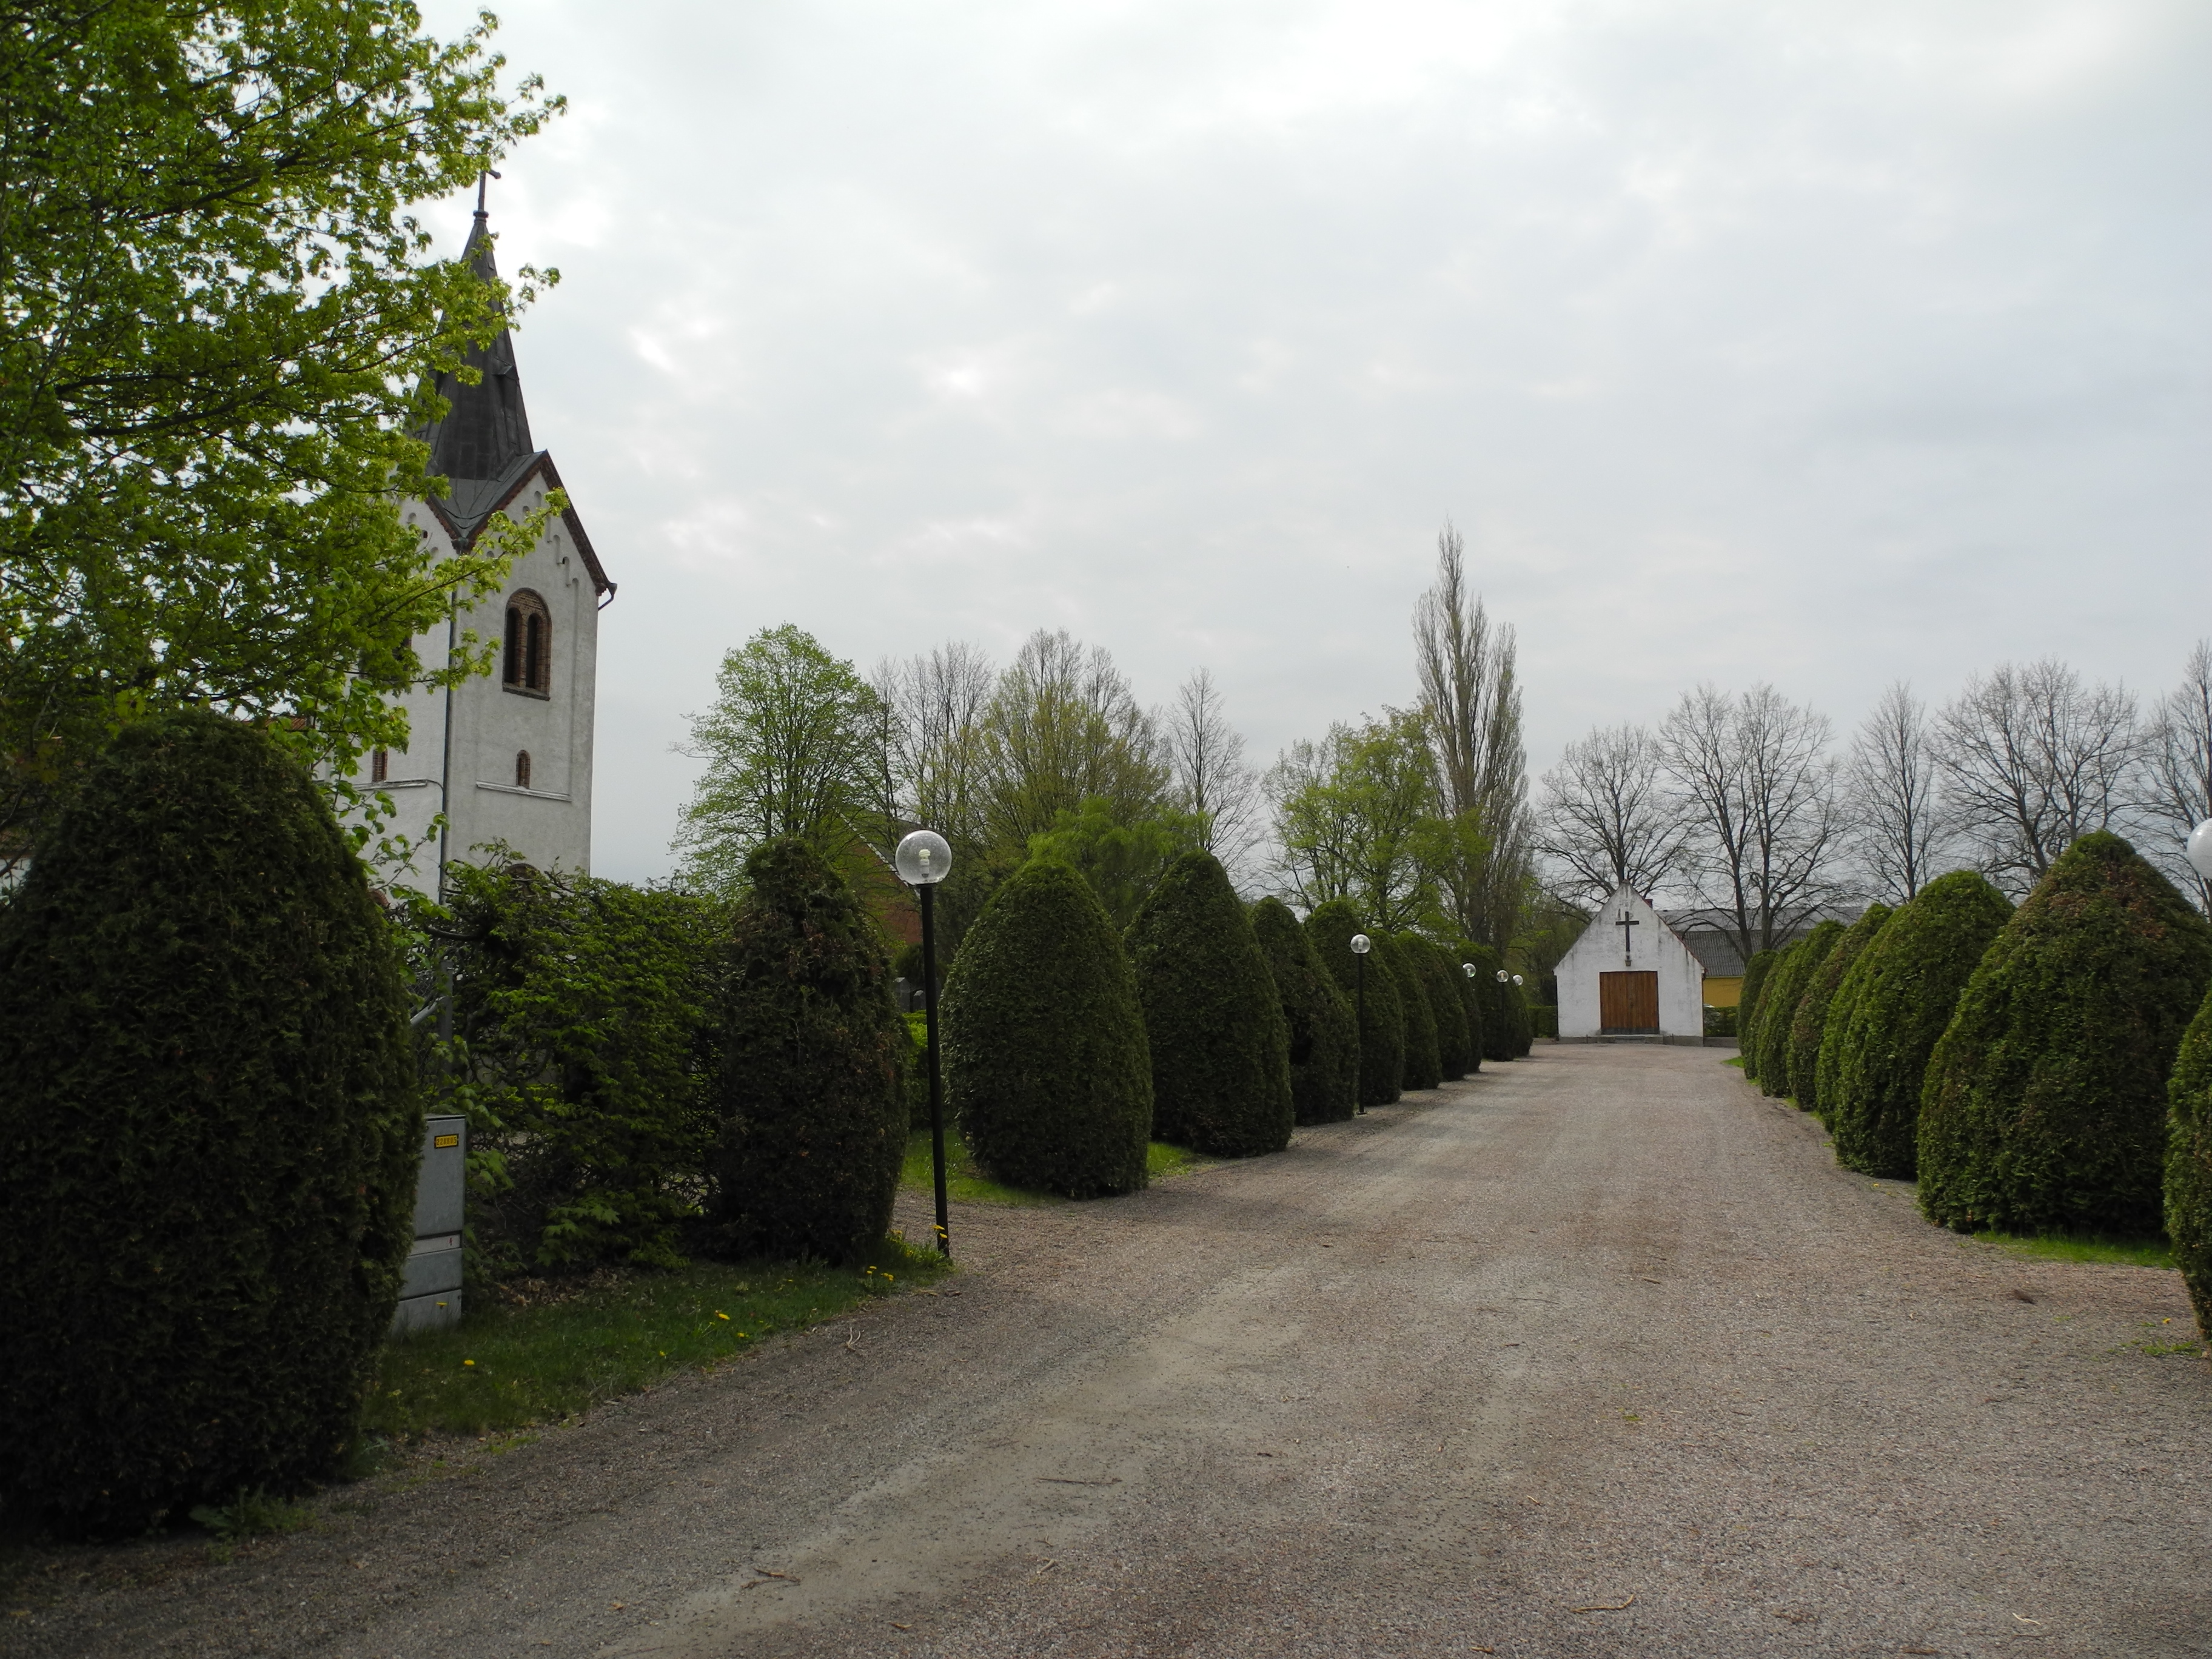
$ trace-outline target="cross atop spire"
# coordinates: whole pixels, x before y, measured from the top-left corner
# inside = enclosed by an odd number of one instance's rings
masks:
[[[488,179],[503,177],[497,170],[483,169],[479,172],[478,198],[474,216],[478,222],[488,219],[486,196]]]

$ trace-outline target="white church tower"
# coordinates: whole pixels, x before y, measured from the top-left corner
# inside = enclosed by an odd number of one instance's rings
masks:
[[[1594,920],[1557,966],[1559,1040],[1565,1042],[1638,1039],[1696,1046],[1704,1042],[1704,969],[1701,963],[1643,896],[1624,884],[1601,903]]]
[[[389,793],[398,811],[393,828],[418,843],[413,883],[432,889],[447,861],[472,861],[481,844],[502,842],[530,865],[589,872],[598,615],[616,592],[573,507],[551,521],[534,545],[514,562],[504,589],[414,643],[424,665],[441,669],[464,631],[499,644],[495,670],[447,690],[417,690],[403,700],[410,719],[410,746],[374,756],[366,781]],[[495,513],[524,518],[562,485],[550,453],[533,446],[510,336],[503,329],[487,348],[471,349],[466,361],[483,375],[476,386],[441,374],[436,388],[450,411],[428,432],[430,472],[449,480],[448,497],[404,502],[403,518],[442,556],[468,551]],[[465,257],[481,275],[496,274],[482,191]],[[448,823],[441,838],[427,840],[427,830],[442,807]]]

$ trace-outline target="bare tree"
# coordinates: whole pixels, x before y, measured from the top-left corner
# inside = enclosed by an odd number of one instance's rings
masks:
[[[1828,720],[1795,704],[1763,683],[1735,697],[1705,683],[1684,695],[1658,736],[1662,760],[1690,806],[1693,827],[1686,872],[1705,903],[1726,914],[1744,959],[1776,941],[1838,895],[1833,869],[1838,835]]]
[[[2212,641],[2200,641],[2191,652],[2181,684],[2159,701],[2145,744],[2139,810],[2148,832],[2146,850],[2212,914],[2212,890],[2179,854],[2195,825],[2212,817]]]
[[[955,641],[902,662],[880,663],[871,679],[880,700],[892,714],[884,728],[883,769],[888,778],[892,815],[908,823],[931,826],[963,850],[981,842],[981,725],[996,675],[986,654],[973,645]]]
[[[1951,836],[1949,819],[1940,793],[1936,751],[1925,703],[1913,695],[1907,682],[1889,685],[1854,736],[1845,772],[1850,841],[1876,896],[1891,903],[1903,903],[1944,867],[1942,851]]]
[[[1533,886],[1534,821],[1529,809],[1514,633],[1510,626],[1493,628],[1481,599],[1466,583],[1462,538],[1449,522],[1439,534],[1437,580],[1416,605],[1413,631],[1421,712],[1428,724],[1444,815],[1462,826],[1461,843],[1473,851],[1443,878],[1455,920],[1473,939],[1502,951],[1516,941]]]
[[[1020,848],[1030,836],[1051,830],[1057,815],[1097,797],[1125,822],[1146,815],[1164,804],[1171,775],[1164,744],[1151,715],[1137,703],[1127,680],[1103,647],[1085,647],[1065,631],[1039,630],[1025,641],[1013,664],[1000,674],[979,720],[981,800],[985,832],[994,845]]]
[[[1568,872],[1564,892],[1572,900],[1601,901],[1623,884],[1648,896],[1675,871],[1690,830],[1690,821],[1669,794],[1657,743],[1647,727],[1626,724],[1593,730],[1584,739],[1567,745],[1558,765],[1545,775],[1538,820],[1540,849]]]
[[[2079,836],[2109,825],[2126,806],[2141,750],[2135,699],[2123,689],[2101,684],[2086,688],[2075,671],[2052,658],[2022,665],[2001,665],[1989,674],[1975,677],[1939,716],[1937,756],[1946,792],[1984,869],[2018,891],[2039,879],[2059,854]]]
[[[1180,688],[1164,725],[1180,805],[1204,819],[1200,843],[1218,858],[1234,878],[1240,878],[1263,831],[1259,775],[1244,758],[1244,738],[1228,721],[1223,698],[1209,671],[1201,667]]]

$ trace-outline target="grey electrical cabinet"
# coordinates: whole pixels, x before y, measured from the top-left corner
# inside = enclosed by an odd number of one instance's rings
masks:
[[[459,1322],[462,1312],[462,1238],[465,1195],[465,1120],[459,1115],[441,1115],[427,1119],[415,1210],[413,1243],[392,1327],[395,1333],[437,1328]]]

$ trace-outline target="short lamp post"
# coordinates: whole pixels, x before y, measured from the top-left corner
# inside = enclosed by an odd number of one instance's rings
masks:
[[[948,1190],[940,1076],[933,921],[933,889],[948,876],[952,860],[949,844],[936,832],[922,828],[906,836],[896,847],[894,863],[900,878],[918,890],[921,912],[927,1067],[933,1150],[937,1244],[942,1255],[950,1255]]]
[[[1362,1115],[1365,1113],[1364,1066],[1364,960],[1371,947],[1371,940],[1364,933],[1355,933],[1348,943],[1355,961],[1356,1006],[1355,1049],[1355,1097],[1357,1112]]]
[[[2208,883],[2212,883],[2212,818],[2198,823],[2186,841],[2185,852],[2188,860],[2201,878]]]

